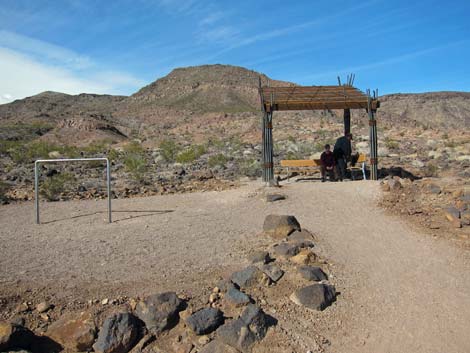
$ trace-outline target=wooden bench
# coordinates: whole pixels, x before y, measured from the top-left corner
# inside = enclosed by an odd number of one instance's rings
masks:
[[[313,160],[280,160],[280,169],[286,169],[288,181],[289,179],[290,172],[306,172],[318,169],[321,167],[321,159],[315,159]],[[353,181],[354,179],[355,181],[354,174],[355,171],[362,171],[362,175],[364,180],[366,179],[366,155],[360,153],[358,160],[354,166],[349,167]]]

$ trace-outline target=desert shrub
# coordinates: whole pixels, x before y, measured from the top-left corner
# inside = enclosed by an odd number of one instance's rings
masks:
[[[127,154],[142,154],[145,152],[143,147],[142,146],[139,142],[134,140],[135,141],[132,141],[125,146],[124,147],[124,152]]]
[[[395,150],[399,148],[399,143],[395,140],[394,140],[389,137],[385,137],[384,141],[387,148],[391,150]]]
[[[444,143],[445,147],[451,148],[455,148],[457,145],[457,144],[454,140],[450,139],[451,140],[446,140]]]
[[[47,178],[42,184],[40,188],[40,192],[42,196],[44,196],[47,200],[52,201],[57,201],[61,192],[63,192],[68,185],[76,179],[69,173],[60,173]]]
[[[107,158],[111,161],[115,161],[119,158],[120,154],[116,149],[112,148],[110,148],[107,154]]]
[[[194,145],[196,146],[192,146],[181,152],[176,156],[176,162],[181,163],[189,163],[193,162],[206,153],[206,149],[204,145]]]
[[[261,163],[254,159],[249,159],[245,160],[242,160],[239,165],[240,173],[245,176],[252,177],[257,177],[261,175]]]
[[[15,163],[28,163],[36,159],[45,159],[49,158],[49,153],[55,151],[59,152],[62,155],[69,158],[74,158],[79,156],[80,154],[77,148],[73,146],[60,146],[56,145],[43,141],[34,141],[29,143],[21,143],[11,144],[7,151],[9,155]]]
[[[123,162],[125,167],[125,170],[131,174],[134,179],[138,181],[142,181],[145,173],[147,170],[147,164],[145,159],[143,155],[132,153],[126,155]]]
[[[161,154],[164,160],[168,162],[174,162],[176,158],[181,149],[182,148],[178,145],[177,145],[175,141],[171,140],[163,140],[160,144]]]
[[[209,158],[208,163],[209,167],[214,168],[212,167],[220,166],[224,166],[227,162],[228,161],[227,157],[223,154],[219,153],[219,154],[214,155]]]
[[[2,201],[6,201],[8,200],[8,196],[7,198],[6,194],[9,188],[7,184],[2,181],[0,181],[0,204]]]
[[[439,168],[438,168],[437,164],[433,163],[427,163],[424,168],[423,171],[424,176],[427,177],[437,177],[438,175]]]

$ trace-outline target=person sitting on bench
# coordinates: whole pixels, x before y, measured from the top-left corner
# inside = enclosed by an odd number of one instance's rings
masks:
[[[334,148],[333,153],[338,171],[339,180],[342,181],[345,177],[347,162],[351,160],[351,154],[352,150],[351,146],[352,134],[347,132],[345,135],[337,139]]]
[[[335,170],[335,159],[332,152],[331,153],[330,145],[326,143],[324,152],[322,153],[320,158],[321,160],[321,170],[322,182],[326,182],[326,175],[328,171],[328,173],[330,181],[336,181]]]

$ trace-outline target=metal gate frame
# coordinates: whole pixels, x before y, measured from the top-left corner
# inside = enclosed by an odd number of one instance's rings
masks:
[[[71,162],[92,161],[106,161],[107,183],[107,188],[108,210],[108,219],[109,223],[112,223],[111,198],[110,168],[109,158],[70,158],[68,159],[44,159],[36,160],[34,168],[35,178],[35,202],[36,220],[36,224],[40,224],[39,207],[39,170],[38,168],[40,164],[49,163]]]

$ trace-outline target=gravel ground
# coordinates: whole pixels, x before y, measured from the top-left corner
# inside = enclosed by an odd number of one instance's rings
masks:
[[[299,352],[317,348],[332,352],[470,352],[469,324],[470,320],[470,257],[468,252],[446,241],[433,238],[413,229],[398,218],[390,216],[376,206],[380,192],[377,182],[324,183],[291,181],[278,191],[288,195],[287,200],[269,204],[264,201],[265,192],[259,183],[251,183],[234,190],[119,200],[113,201],[114,223],[106,224],[105,201],[42,203],[42,225],[34,225],[33,203],[0,206],[1,239],[0,260],[0,295],[6,297],[31,291],[60,300],[100,298],[112,295],[140,296],[167,289],[194,292],[214,285],[217,278],[243,266],[249,251],[268,247],[274,242],[259,235],[265,215],[272,213],[295,215],[304,227],[314,232],[318,239],[316,250],[329,261],[327,270],[340,295],[331,307],[320,313],[310,312],[292,304],[287,297],[295,283],[288,278],[263,293],[269,306],[274,306],[279,322],[272,335],[262,341],[265,347],[276,344],[279,352],[290,351]],[[293,344],[283,345],[283,339],[290,340]]]

